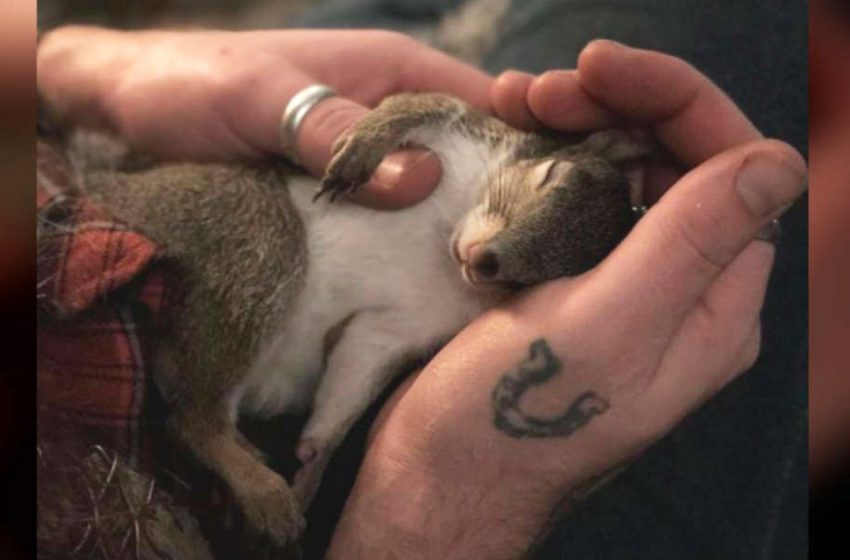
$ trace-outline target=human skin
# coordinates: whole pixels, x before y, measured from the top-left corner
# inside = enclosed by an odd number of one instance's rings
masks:
[[[784,143],[764,139],[726,95],[693,68],[673,57],[597,40],[582,52],[577,69],[548,72],[538,77],[510,71],[495,79],[394,34],[380,32],[120,33],[90,28],[69,28],[47,35],[39,50],[39,92],[61,116],[114,128],[138,147],[169,156],[202,159],[259,158],[277,151],[277,124],[283,101],[304,86],[317,81],[332,85],[345,97],[320,102],[305,121],[298,138],[299,155],[314,176],[322,173],[335,138],[386,95],[399,91],[435,90],[454,94],[522,129],[544,125],[565,130],[589,130],[624,122],[647,126],[686,171],[659,200],[611,256],[589,273],[537,287],[472,323],[385,407],[330,548],[329,558],[514,558],[526,550],[558,506],[603,474],[635,457],[752,364],[759,350],[759,315],[773,258],[773,245],[754,239],[756,234],[804,191],[806,168],[801,156]],[[536,340],[543,340],[563,365],[542,391],[530,391],[522,408],[542,418],[560,413],[586,390],[606,401],[608,409],[584,422],[570,435],[516,439],[494,425],[491,395],[499,380],[525,360]],[[386,164],[359,197],[361,202],[384,208],[402,207],[427,195],[439,179],[439,165],[431,155],[407,152]]]
[[[591,43],[580,56],[577,70],[552,72],[536,77],[514,72],[499,78],[493,89],[494,106],[502,117],[517,125],[534,126],[534,121],[562,129],[596,128],[624,120],[643,123],[689,169],[648,212],[622,244],[598,267],[579,277],[555,281],[525,293],[509,305],[482,316],[450,342],[418,376],[399,391],[374,428],[367,455],[334,536],[327,558],[517,558],[526,552],[556,512],[581,495],[594,480],[634,458],[753,363],[759,352],[759,315],[774,254],[773,244],[754,240],[755,234],[804,192],[806,166],[800,155],[785,143],[764,139],[720,90],[690,66],[670,56],[600,41]],[[588,390],[605,400],[609,407],[568,436],[514,438],[495,426],[491,395],[500,378],[526,360],[531,342],[545,339],[563,366],[543,391],[529,393],[522,406],[540,418],[553,417]]]
[[[113,129],[137,149],[170,159],[257,159],[280,153],[278,124],[286,103],[296,92],[313,83],[326,83],[340,94],[316,105],[299,127],[296,150],[307,171],[320,178],[330,158],[333,142],[386,96],[403,91],[436,91],[454,95],[483,110],[490,110],[489,90],[493,80],[489,75],[400,34],[382,31],[159,31],[123,32],[93,27],[69,26],[50,31],[43,37],[37,53],[39,94],[56,115],[83,124]],[[437,185],[440,175],[438,158],[421,150],[405,150],[388,157],[369,184],[354,197],[357,201],[377,208],[400,208],[421,200]]]

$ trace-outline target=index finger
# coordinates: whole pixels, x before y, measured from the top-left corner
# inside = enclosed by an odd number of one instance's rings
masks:
[[[592,97],[609,109],[636,121],[651,123],[658,137],[671,152],[688,165],[696,165],[731,147],[762,138],[761,134],[727,95],[708,78],[683,60],[660,52],[629,48],[610,41],[594,41],[585,48],[578,59],[579,81]]]
[[[490,91],[494,78],[486,72],[454,58],[445,53],[422,44],[418,43],[411,50],[409,62],[401,66],[401,75],[398,85],[398,91],[433,92],[445,93],[460,98],[476,108],[485,112],[492,112],[492,105],[490,97]]]
[[[539,77],[529,86],[528,96],[531,110],[547,126],[571,129],[592,129],[613,125],[612,117],[651,127],[662,144],[683,163],[694,166],[731,147],[763,138],[760,133],[735,104],[719,87],[692,66],[679,58],[656,51],[636,49],[605,40],[597,40],[588,44],[578,58],[578,71],[563,71],[549,72]]]

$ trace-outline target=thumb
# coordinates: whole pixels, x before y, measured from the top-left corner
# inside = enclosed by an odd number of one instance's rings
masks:
[[[392,153],[384,159],[369,182],[358,189],[352,197],[356,202],[379,209],[393,209],[409,206],[427,197],[436,186],[441,176],[440,160],[432,152],[422,149],[404,149]],[[319,102],[309,112],[300,125],[296,139],[296,149],[298,157],[309,173],[315,177],[321,177],[332,157],[331,149],[337,139],[369,113],[366,107],[348,99],[340,97],[332,97]]]
[[[757,232],[806,191],[806,165],[801,156],[789,145],[773,140],[764,140],[745,144],[722,153],[694,169],[677,182],[646,215],[613,253],[599,267],[596,284],[605,295],[605,300],[622,320],[623,327],[651,320],[663,344],[696,304],[705,298],[707,290],[753,240]],[[761,281],[761,275],[754,272],[747,280],[756,283]],[[624,290],[623,279],[630,283]]]

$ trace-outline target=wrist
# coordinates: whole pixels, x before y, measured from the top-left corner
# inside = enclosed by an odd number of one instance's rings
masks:
[[[405,468],[391,460],[372,456],[364,465],[336,531],[327,558],[332,559],[384,559],[391,558],[448,560],[474,558],[485,560],[513,559],[522,556],[535,540],[557,502],[548,491],[539,496],[528,492],[528,488],[511,487],[507,477],[500,480],[490,474],[469,477],[456,473],[429,472],[420,468]]]
[[[398,402],[376,434],[339,528],[336,549],[349,553],[352,542],[363,547],[363,557],[388,557],[384,551],[404,547],[404,558],[515,558],[523,555],[546,530],[555,514],[582,497],[598,479],[643,450],[658,435],[652,424],[637,423],[632,394],[618,386],[606,372],[615,366],[593,362],[558,350],[544,351],[540,333],[556,331],[547,325],[525,324],[521,312],[493,316],[461,334],[434,360]],[[506,406],[499,388],[517,389]],[[511,335],[503,344],[495,343],[503,332]],[[598,400],[584,398],[591,392]],[[546,368],[557,373],[545,376]]]
[[[374,437],[337,530],[329,558],[437,558],[444,560],[456,558],[511,559],[520,557],[529,549],[545,528],[564,495],[572,490],[563,472],[550,472],[538,452],[509,450],[501,440],[487,441],[494,429],[485,425],[485,435],[468,424],[462,429],[444,430],[392,414]]]

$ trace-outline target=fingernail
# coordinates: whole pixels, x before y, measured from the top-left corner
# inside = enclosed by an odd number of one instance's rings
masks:
[[[372,183],[381,188],[389,190],[397,186],[402,178],[408,164],[409,156],[402,152],[396,152],[388,155],[381,163],[376,170],[372,179]]]
[[[764,157],[755,157],[746,162],[738,174],[736,182],[736,188],[744,203],[755,215],[764,216],[773,214],[787,206],[792,202],[802,193],[805,177],[805,173],[789,164]]]

